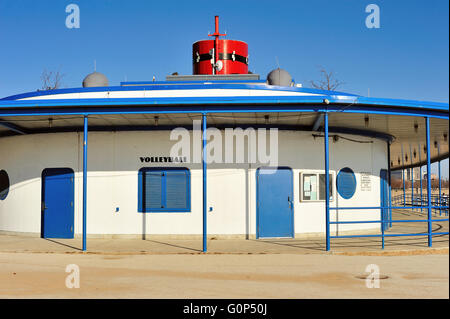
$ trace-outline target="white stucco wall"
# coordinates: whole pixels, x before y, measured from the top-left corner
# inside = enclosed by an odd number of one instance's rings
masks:
[[[170,149],[175,142],[169,139],[170,131],[151,131],[147,132],[89,132],[88,171],[88,234],[160,234],[183,235],[202,234],[202,175],[201,164],[172,164],[190,168],[191,177],[191,213],[138,213],[138,170],[143,167],[154,166],[169,166],[170,163],[141,163],[139,156],[170,156]],[[11,185],[7,198],[0,202],[0,231],[6,231],[40,233],[41,224],[41,175],[44,168],[69,167],[75,171],[75,233],[80,235],[82,223],[82,133],[57,133],[6,137],[0,139],[0,169],[7,171]],[[256,170],[260,164],[219,164],[213,163],[208,165],[208,206],[214,209],[208,213],[208,234],[254,235],[256,231]],[[300,202],[300,172],[323,171],[324,163],[323,138],[313,138],[311,132],[279,131],[279,166],[289,166],[293,170],[294,216],[295,233],[323,233],[325,229],[324,202]],[[378,206],[380,202],[379,171],[387,166],[385,142],[364,137],[352,136],[356,140],[369,141],[373,143],[357,143],[343,139],[334,143],[330,138],[330,169],[335,178],[339,169],[348,166],[355,172],[357,181],[356,194],[348,201],[337,195],[335,187],[331,206]],[[379,210],[373,211],[347,211],[331,212],[331,220],[350,220],[379,219]],[[339,231],[380,228],[378,224],[339,225]],[[362,191],[360,187],[360,172],[369,172],[371,176],[371,191]],[[337,228],[332,225],[331,229],[334,233]]]

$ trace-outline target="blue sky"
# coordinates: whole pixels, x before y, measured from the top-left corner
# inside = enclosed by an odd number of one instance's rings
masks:
[[[228,39],[245,40],[249,44],[250,70],[265,77],[269,71],[277,66],[277,58],[281,67],[289,71],[297,82],[309,87],[309,81],[319,78],[318,65],[333,70],[345,84],[340,90],[363,95],[379,97],[449,102],[449,4],[447,0],[420,1],[392,0],[387,1],[357,0],[233,1],[168,1],[135,0],[131,1],[109,0],[27,0],[0,0],[0,97],[35,90],[41,87],[40,76],[43,70],[59,70],[64,74],[63,87],[79,87],[85,75],[93,71],[95,59],[98,71],[108,76],[111,85],[116,85],[125,80],[133,81],[148,80],[155,76],[157,80],[164,80],[166,75],[176,71],[181,74],[192,74],[191,55],[192,43],[205,37],[214,30],[213,15],[220,15],[220,30],[228,33]],[[367,16],[365,8],[372,2],[380,7],[381,28],[369,30],[364,23]],[[72,2],[80,7],[80,29],[68,29],[65,24],[67,14],[64,9]]]

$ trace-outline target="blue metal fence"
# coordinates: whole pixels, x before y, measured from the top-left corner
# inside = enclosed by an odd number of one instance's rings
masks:
[[[435,222],[449,221],[449,218],[432,219],[432,214],[446,214],[448,217],[448,196],[436,195],[431,195],[431,180],[430,131],[430,117],[425,117],[426,134],[427,172],[426,194],[423,194],[422,187],[422,179],[420,179],[420,195],[414,195],[413,190],[409,196],[406,193],[404,171],[402,169],[403,181],[403,194],[399,195],[394,198],[389,196],[391,204],[372,207],[330,207],[329,199],[327,194],[325,207],[326,213],[326,251],[331,250],[330,239],[335,238],[351,238],[374,237],[381,237],[383,250],[385,246],[385,237],[420,236],[427,236],[428,240],[428,246],[432,247],[432,240],[433,236],[442,235],[448,235],[450,232],[432,232],[432,224]],[[329,227],[330,225],[351,224],[367,224],[369,223],[380,223],[381,234],[347,235],[341,235],[331,236]],[[374,220],[346,221],[330,221],[330,211],[353,211],[355,210],[362,212],[370,212],[370,210],[380,210],[380,219]],[[386,234],[385,232],[392,223],[427,223],[427,231],[420,233],[390,233]],[[392,219],[392,209],[410,210],[413,211],[418,208],[422,212],[426,212],[426,219],[396,220]],[[325,125],[324,129],[325,133],[324,137],[325,155],[325,175],[328,176],[329,172],[328,118],[327,113],[325,113]],[[390,141],[387,142],[388,152],[387,166],[390,167]],[[391,191],[391,177],[389,172],[389,194]],[[326,183],[327,193],[330,186]],[[402,164],[403,162],[403,148],[402,146]],[[439,171],[439,181],[441,177]]]
[[[382,247],[384,250],[385,242],[385,237],[415,236],[427,236],[429,237],[439,235],[448,235],[448,232],[432,232],[431,227],[432,223],[437,222],[449,221],[449,218],[431,219],[433,218],[422,219],[400,220],[394,220],[390,218],[387,218],[385,214],[380,214],[381,218],[378,220],[345,221],[331,221],[328,223],[337,225],[344,224],[358,224],[381,223],[381,234],[351,235],[343,235],[329,236],[329,238],[351,238],[374,237],[382,237]],[[388,225],[392,225],[392,223],[421,223],[419,222],[428,223],[429,228],[427,232],[419,233],[404,233],[398,234],[390,233],[386,234],[384,230],[388,229]],[[358,212],[372,210],[379,210],[381,211],[386,210],[390,211],[393,209],[413,209],[414,206],[376,206],[372,207],[330,207],[329,211],[350,211],[358,210]],[[446,210],[448,215],[449,207],[435,206],[426,206],[435,209]]]
[[[427,194],[420,196],[420,193],[413,196],[409,195],[404,196],[402,193],[401,195],[397,195],[392,197],[392,205],[397,206],[409,206],[416,210],[422,208],[428,207],[428,201]],[[432,211],[435,215],[439,214],[440,216],[444,215],[448,216],[449,210],[449,195],[441,195],[433,194],[429,197],[431,197],[431,205]]]

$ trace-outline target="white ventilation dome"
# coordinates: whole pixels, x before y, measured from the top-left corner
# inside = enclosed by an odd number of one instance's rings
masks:
[[[278,68],[274,70],[273,70],[268,74],[267,78],[267,82],[269,85],[282,86],[293,86],[293,82],[291,76],[286,70]]]
[[[95,72],[89,74],[84,78],[83,83],[82,82],[83,87],[97,87],[108,86],[108,81],[107,77],[103,74],[95,71]]]

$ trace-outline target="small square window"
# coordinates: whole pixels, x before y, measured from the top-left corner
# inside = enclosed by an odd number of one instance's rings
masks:
[[[301,201],[325,201],[325,191],[326,193],[325,184],[325,179],[326,175],[323,173],[311,173],[301,173],[300,176],[300,197]],[[333,200],[333,174],[329,173],[329,188],[330,200]]]

